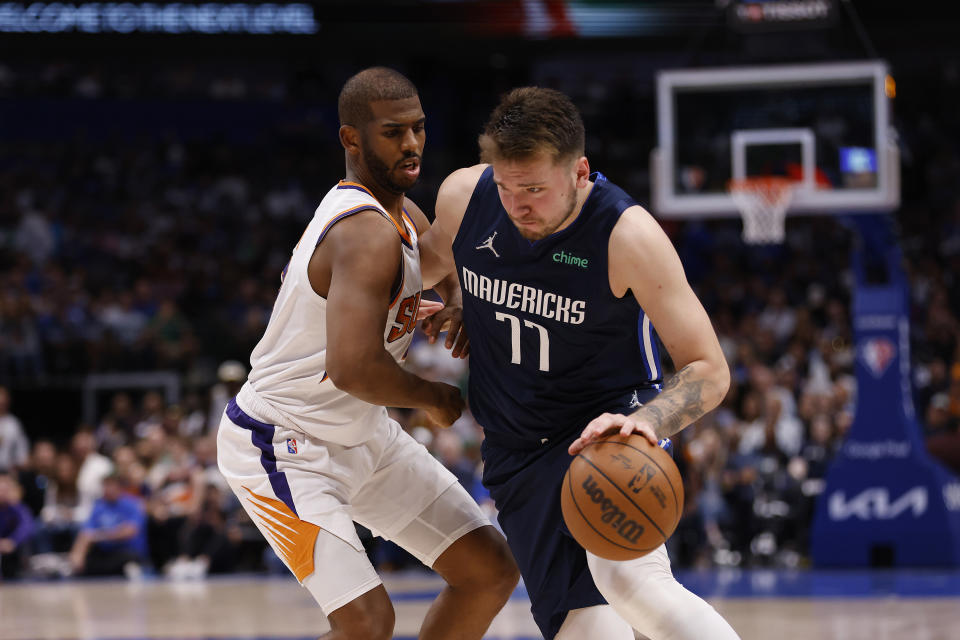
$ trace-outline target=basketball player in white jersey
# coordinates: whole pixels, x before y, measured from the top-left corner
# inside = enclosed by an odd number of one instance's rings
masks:
[[[266,332],[252,354],[249,379],[226,409],[218,434],[218,465],[265,538],[323,610],[333,628],[323,640],[387,640],[393,636],[394,608],[355,531],[354,520],[401,546],[439,573],[448,583],[429,610],[420,633],[421,640],[480,639],[515,587],[519,575],[505,542],[451,473],[387,416],[386,406],[420,408],[441,426],[449,426],[460,414],[464,403],[457,388],[414,376],[399,365],[411,341],[423,285],[432,286],[441,274],[428,263],[426,283],[422,281],[417,237],[428,226],[425,216],[403,195],[417,180],[424,141],[424,116],[415,87],[402,75],[387,68],[370,68],[348,79],[339,97],[340,139],[345,149],[346,179],[333,187],[319,205],[284,270],[281,286]],[[436,286],[447,305],[445,317],[453,320],[447,342],[457,356],[465,351],[465,337],[458,332],[459,290],[453,277]]]

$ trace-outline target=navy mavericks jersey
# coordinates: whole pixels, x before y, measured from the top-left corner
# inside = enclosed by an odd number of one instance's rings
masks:
[[[453,245],[463,297],[464,323],[470,337],[469,402],[473,415],[489,434],[506,442],[535,443],[571,433],[605,411],[630,414],[660,388],[661,372],[654,330],[630,290],[620,299],[611,292],[608,271],[608,246],[610,233],[624,210],[636,204],[623,190],[608,182],[602,174],[595,174],[595,183],[577,218],[567,227],[535,243],[522,237],[502,206],[490,166],[478,182]]]

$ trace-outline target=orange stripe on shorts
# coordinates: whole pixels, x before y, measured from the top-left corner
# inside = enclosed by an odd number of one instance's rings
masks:
[[[242,487],[248,492],[253,509],[268,532],[268,537],[288,567],[301,582],[314,571],[314,547],[321,527],[299,519],[283,501],[262,496],[251,491],[246,487]]]

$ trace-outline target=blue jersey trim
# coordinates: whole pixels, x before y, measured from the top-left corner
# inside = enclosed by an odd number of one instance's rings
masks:
[[[652,381],[656,381],[662,379],[662,372],[660,368],[660,356],[656,338],[653,326],[645,312],[641,309],[638,318],[638,337],[640,348],[643,354],[643,364],[648,377]]]

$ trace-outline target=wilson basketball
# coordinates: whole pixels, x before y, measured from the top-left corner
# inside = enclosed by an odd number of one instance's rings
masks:
[[[670,455],[659,447],[652,445],[641,435],[622,436],[617,434],[588,445],[573,459],[564,479],[561,495],[562,512],[568,528],[575,539],[587,550],[600,557],[613,560],[627,560],[643,556],[661,545],[676,529],[683,506],[683,489],[680,474]]]

